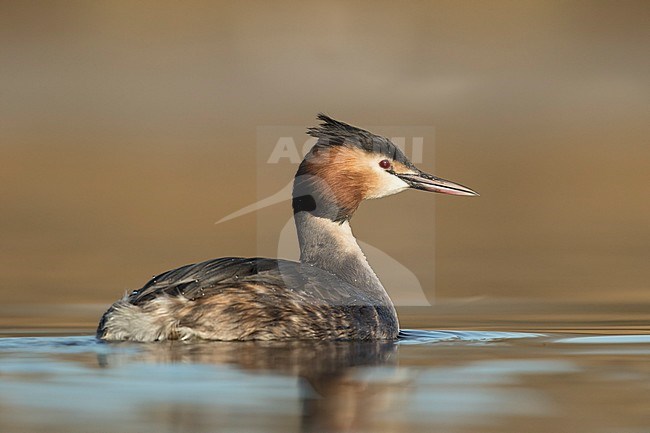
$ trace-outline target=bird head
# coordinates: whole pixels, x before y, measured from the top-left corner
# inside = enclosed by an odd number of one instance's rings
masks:
[[[319,126],[308,129],[308,134],[318,139],[314,146],[305,157],[298,170],[294,184],[293,199],[294,212],[306,211],[341,222],[350,219],[362,200],[380,198],[411,189],[455,195],[478,196],[476,192],[464,186],[424,172],[416,167],[395,144],[388,139],[320,114],[318,117],[321,122]]]

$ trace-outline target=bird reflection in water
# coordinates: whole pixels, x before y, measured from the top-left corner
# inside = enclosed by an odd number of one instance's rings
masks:
[[[335,431],[357,431],[375,424],[377,416],[389,407],[394,408],[395,388],[403,388],[408,379],[396,369],[398,344],[392,341],[315,341],[200,342],[186,343],[178,341],[168,341],[155,344],[119,343],[110,343],[110,351],[99,355],[98,361],[101,367],[112,368],[135,363],[158,364],[182,364],[231,366],[241,372],[298,378],[301,431],[310,432]],[[209,410],[204,414],[194,406],[190,411],[173,404],[166,415],[174,426],[186,428],[196,427],[199,418],[214,415]],[[181,376],[174,383],[182,390]]]

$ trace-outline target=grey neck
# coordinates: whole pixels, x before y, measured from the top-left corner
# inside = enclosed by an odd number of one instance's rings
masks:
[[[366,258],[353,235],[347,221],[340,223],[327,218],[316,216],[308,212],[297,212],[294,216],[299,240],[301,255],[301,262],[312,265],[336,275],[344,281],[370,295],[375,299],[378,305],[393,305],[380,281],[368,263]]]

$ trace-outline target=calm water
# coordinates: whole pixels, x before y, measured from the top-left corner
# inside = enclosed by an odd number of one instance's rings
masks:
[[[650,335],[629,333],[618,335],[591,332],[571,333],[547,333],[409,330],[395,343],[300,342],[280,343],[228,343],[216,342],[143,344],[98,342],[90,335],[47,336],[31,330],[31,337],[6,335],[0,339],[0,432],[215,432],[330,432],[400,432],[423,431],[468,432],[577,432],[643,433],[650,431]]]

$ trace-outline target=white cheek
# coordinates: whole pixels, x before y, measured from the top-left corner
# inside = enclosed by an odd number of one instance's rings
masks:
[[[376,189],[366,198],[370,199],[374,199],[396,194],[409,188],[408,184],[396,176],[387,172],[382,169],[378,169],[377,174],[378,180]]]

